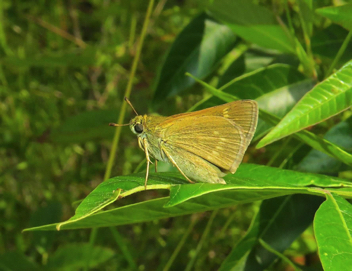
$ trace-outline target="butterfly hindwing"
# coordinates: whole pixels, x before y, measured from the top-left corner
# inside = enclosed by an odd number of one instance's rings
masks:
[[[160,134],[162,141],[176,149],[179,148],[196,155],[216,166],[224,170],[234,173],[241,162],[245,151],[247,147],[246,135],[244,133],[243,128],[236,124],[233,120],[218,116],[208,116],[191,116],[184,118],[178,118]]]

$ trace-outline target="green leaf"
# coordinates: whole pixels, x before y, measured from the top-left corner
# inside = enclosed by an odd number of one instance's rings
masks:
[[[114,129],[108,125],[111,122],[115,122],[118,116],[118,111],[114,110],[101,110],[97,111],[89,111],[80,113],[65,120],[63,124],[57,128],[53,130],[50,134],[50,140],[56,143],[79,143],[84,142],[90,140],[103,139],[107,139],[112,138],[114,133]]]
[[[292,101],[297,101],[312,85],[312,80],[305,78],[303,74],[300,73],[295,69],[288,65],[282,64],[274,64],[265,68],[261,68],[251,72],[242,75],[230,81],[219,89],[219,91],[230,94],[241,99],[258,99],[257,101],[264,106],[265,105],[272,110],[274,104],[274,110],[278,115],[285,113],[284,106],[285,102]],[[212,106],[221,104],[224,102],[218,97],[212,97],[194,107],[194,111]],[[286,98],[278,103],[273,101],[271,101],[269,106],[269,101],[268,97],[278,95],[280,92]],[[229,101],[234,101],[231,97]]]
[[[236,78],[220,88],[219,90],[226,92],[239,97],[242,99],[255,99],[265,94],[279,89],[284,88],[290,91],[291,85],[294,85],[298,82],[306,80],[311,82],[311,80],[305,78],[303,74],[299,73],[296,69],[284,64],[276,64],[263,68],[259,69]],[[294,91],[291,91],[293,96],[295,95]]]
[[[235,78],[238,77],[244,73],[245,69],[245,59],[243,53],[242,55],[233,61],[219,79],[217,87],[219,88],[226,84]]]
[[[160,173],[150,174],[147,189],[170,189],[170,197],[145,202],[93,214],[96,211],[113,202],[111,198],[116,189],[122,189],[119,199],[137,192],[144,191],[144,173],[135,174],[127,176],[120,176],[107,180],[101,184],[84,199],[77,209],[75,216],[66,222],[28,229],[26,230],[54,230],[56,225],[63,229],[67,229],[112,226],[135,223],[211,210],[249,202],[298,193],[306,193],[321,196],[324,192],[319,188],[314,188],[309,186],[323,187],[337,192],[346,197],[352,197],[352,185],[344,180],[327,176],[304,173],[248,164],[242,164],[234,175],[230,174],[224,177],[228,185],[202,183],[190,184],[185,180],[181,179],[182,175],[178,173]]]
[[[317,211],[314,222],[314,229],[319,251],[319,254],[324,270],[329,271],[338,270],[346,270],[347,266],[352,266],[352,208],[351,204],[344,199],[337,195],[327,192],[326,195],[327,199]]]
[[[304,142],[313,148],[330,156],[335,158],[349,166],[352,166],[352,155],[331,142],[319,137],[312,133],[305,130],[294,134],[295,137],[300,139],[303,143]]]
[[[348,169],[342,162],[326,154],[314,149],[309,152],[297,166],[296,170],[302,171],[309,172],[330,174],[339,172]],[[352,152],[352,116],[346,120],[336,125],[329,130],[324,137],[327,140],[345,149],[350,152]]]
[[[266,111],[278,117],[282,117],[293,108],[293,107],[313,86],[313,81],[309,79],[305,79],[296,83],[293,83],[284,87],[276,89],[268,93],[263,95],[256,99],[257,102],[261,111],[265,110]],[[267,122],[263,119],[262,114],[260,114],[258,123],[253,142],[265,134],[271,129],[273,125]]]
[[[285,251],[298,236],[312,223],[315,213],[323,199],[306,195],[291,195],[293,196],[281,197],[263,201],[258,212],[254,218],[250,227],[246,234],[236,245],[221,266],[219,270],[262,270],[266,268],[277,258],[274,254],[270,253],[258,243],[261,238],[273,248],[280,252]]]
[[[262,6],[254,4],[252,1],[244,0],[217,0],[212,4],[208,10],[212,16],[228,25],[236,34],[249,41],[263,47],[278,50],[284,52],[294,53],[295,51],[294,47],[288,35],[278,24],[273,13],[269,10]]]
[[[352,103],[352,61],[349,62],[338,71],[327,79],[317,85],[301,99],[298,103],[281,121],[271,132],[258,143],[257,148],[262,147],[275,141],[313,125],[323,121],[351,107]]]
[[[200,78],[203,78],[213,71],[217,63],[233,48],[236,38],[232,31],[226,26],[213,21],[210,17],[205,14],[201,14],[192,21],[179,35],[174,42],[159,73],[154,94],[154,104],[158,103],[166,98],[174,96],[178,94],[189,87],[194,84],[194,79],[185,76],[185,72],[190,72]]]
[[[77,270],[88,267],[91,268],[97,267],[100,264],[105,262],[111,258],[114,254],[113,250],[107,248],[92,246],[89,244],[70,244],[63,247],[60,247],[49,259],[47,264],[48,268],[63,270]]]
[[[324,58],[334,59],[336,56],[336,54],[341,47],[349,32],[342,27],[334,24],[318,32],[311,38],[312,46],[312,50],[314,54]],[[352,43],[350,42],[347,47],[343,55],[342,55],[339,64],[343,64],[352,59]]]
[[[333,6],[317,9],[316,12],[321,15],[329,19],[333,22],[341,25],[350,31],[352,31],[352,15],[351,17],[352,11],[352,4],[347,4],[345,5],[337,6]]]

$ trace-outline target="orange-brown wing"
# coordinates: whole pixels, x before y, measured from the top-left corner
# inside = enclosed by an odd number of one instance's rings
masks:
[[[161,123],[161,126],[167,127],[176,121],[185,117],[217,116],[223,117],[233,121],[242,128],[246,143],[247,148],[253,136],[257,125],[258,117],[258,106],[256,101],[252,100],[240,100],[225,104],[201,110],[193,112],[180,114],[168,117],[165,121]]]
[[[245,151],[247,147],[244,133],[242,128],[231,120],[223,117],[215,116],[194,116],[186,117],[176,119],[166,130],[165,128],[160,135],[165,144],[169,144],[174,148],[181,148],[192,153],[225,170],[234,173],[241,162]]]

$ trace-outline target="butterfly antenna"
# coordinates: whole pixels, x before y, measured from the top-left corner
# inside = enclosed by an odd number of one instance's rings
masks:
[[[125,100],[130,106],[137,116],[139,115],[136,110],[135,110],[133,106],[127,97],[124,98]]]
[[[109,123],[109,126],[119,127],[120,126],[127,126],[131,124],[119,124],[113,123]]]

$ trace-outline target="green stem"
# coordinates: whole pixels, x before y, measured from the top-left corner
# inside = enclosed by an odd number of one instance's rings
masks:
[[[292,156],[305,144],[301,142],[298,144],[297,145],[294,150],[289,153],[288,155],[282,162],[279,166],[279,167],[281,170],[292,157]]]
[[[300,1],[298,4],[298,12],[300,21],[302,28],[304,39],[306,45],[306,49],[307,55],[311,58],[312,58],[311,43],[309,33],[311,27],[307,24],[309,23],[304,20],[304,19],[301,8],[301,5],[303,5],[302,0],[298,0]]]
[[[219,238],[217,239],[221,239],[225,237],[225,234],[227,229],[231,223],[235,218],[237,215],[236,211],[237,211],[236,205],[234,209],[231,209],[232,213],[228,218],[224,225],[219,234]]]
[[[259,242],[265,249],[279,257],[281,259],[289,265],[296,271],[301,271],[302,269],[298,267],[289,259],[281,253],[272,248],[271,246],[261,239],[259,239]]]
[[[286,14],[286,16],[289,28],[292,36],[295,36],[295,31],[293,26],[292,19],[290,15],[288,4],[288,0],[284,1],[284,6]]]
[[[218,208],[217,210],[213,211],[211,216],[207,224],[201,239],[198,244],[194,255],[191,259],[189,263],[187,265],[185,271],[189,271],[193,269],[192,268],[199,253],[202,248],[205,241],[208,236],[212,224],[214,219],[218,212]]]
[[[280,146],[280,151],[276,152],[269,161],[266,165],[269,166],[271,166],[279,155],[283,152],[290,141],[291,139],[291,137],[287,137],[289,138],[285,139],[281,147]]]
[[[98,228],[94,228],[91,230],[89,242],[90,246],[90,250],[89,254],[92,254],[92,249],[93,251],[94,244],[96,240],[98,231]],[[90,258],[91,257],[87,257],[87,259],[86,264],[84,269],[85,271],[89,270]]]
[[[129,270],[138,270],[138,268],[128,248],[128,247],[120,234],[115,227],[110,227],[110,229],[116,242],[122,253],[128,262],[130,267]]]
[[[325,76],[326,79],[332,72],[337,63],[338,62],[345,51],[350,40],[352,36],[352,31],[350,31],[345,39],[338,52],[329,69],[326,74],[326,78]]]
[[[170,258],[166,264],[163,270],[164,271],[168,271],[172,265],[180,251],[184,244],[194,227],[197,221],[197,216],[191,217],[191,222],[185,233],[182,237],[176,248],[172,254]]]
[[[131,91],[135,74],[139,60],[148,25],[150,17],[154,3],[154,0],[150,0],[149,3],[146,16],[144,22],[140,38],[138,44],[136,54],[134,58],[128,82],[124,96],[125,97],[129,98]],[[116,131],[113,140],[110,154],[109,158],[108,163],[104,177],[104,181],[110,178],[112,168],[114,164],[116,154],[121,132],[122,126],[116,128]],[[117,124],[122,124],[124,120],[125,115],[127,106],[127,103],[123,101],[122,106],[118,120]]]
[[[137,18],[136,13],[133,13],[131,20],[131,25],[130,30],[129,41],[128,46],[131,51],[132,49],[132,47],[134,43],[135,39],[135,35],[137,22]]]
[[[149,3],[145,19],[143,25],[141,33],[137,47],[137,49],[132,65],[127,86],[125,92],[124,97],[130,98],[131,88],[132,90],[133,81],[137,68],[139,62],[140,56],[142,50],[143,44],[147,30],[154,3],[154,0],[150,0]],[[116,128],[113,140],[110,154],[104,177],[104,181],[110,178],[112,168],[114,164],[116,154],[121,132],[122,126]],[[122,124],[124,120],[127,106],[127,102],[123,101],[122,106],[118,120],[117,124]],[[132,268],[136,270],[137,268],[132,258],[126,251],[127,250],[122,250],[123,253],[126,259],[129,263]],[[112,227],[109,227],[116,241],[118,234],[117,230]],[[133,30],[134,24],[133,17],[132,19],[132,24],[131,31]],[[122,247],[121,243],[117,242],[121,249]],[[130,37],[130,41],[133,39]]]

